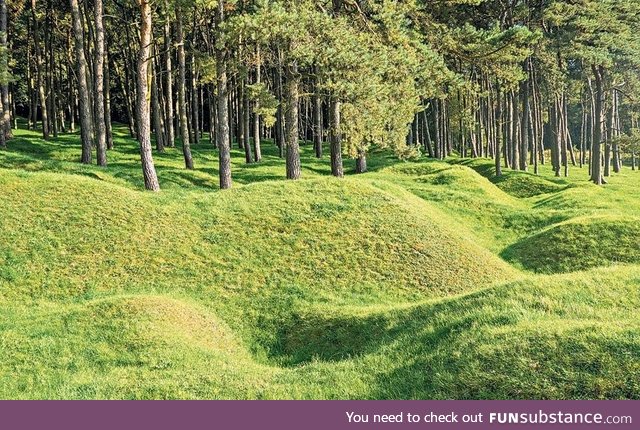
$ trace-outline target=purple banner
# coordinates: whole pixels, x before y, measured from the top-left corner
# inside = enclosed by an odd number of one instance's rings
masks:
[[[119,430],[130,429],[258,429],[263,428],[289,430],[321,430],[404,429],[482,430],[487,429],[521,430],[536,429],[592,430],[601,429],[640,429],[640,401],[634,401],[1,401],[0,406],[0,428],[13,429]]]

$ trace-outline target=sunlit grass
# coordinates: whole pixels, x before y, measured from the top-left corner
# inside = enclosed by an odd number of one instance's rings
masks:
[[[184,170],[180,147],[154,154],[162,193],[143,192],[137,145],[119,126],[107,169],[78,164],[80,149],[77,135],[65,135],[44,143],[34,131],[18,130],[7,151],[0,151],[0,398],[640,398],[640,358],[640,267],[638,219],[640,174],[626,169],[601,188],[588,184],[586,172],[574,169],[570,178],[554,178],[545,165],[541,176],[509,172],[501,179],[491,177],[491,160],[398,161],[385,151],[371,154],[369,174],[352,175],[352,160],[346,160],[348,176],[342,180],[331,178],[328,160],[314,158],[311,146],[302,146],[303,181],[286,182],[284,165],[271,141],[264,142],[264,162],[247,166],[239,149],[233,151],[234,190],[217,191],[217,153],[206,140],[193,148],[196,170]]]

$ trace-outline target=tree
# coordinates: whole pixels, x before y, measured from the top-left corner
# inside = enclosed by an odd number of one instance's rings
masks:
[[[176,8],[176,39],[178,58],[179,77],[178,82],[178,102],[180,129],[183,153],[186,169],[194,169],[190,145],[188,117],[187,112],[186,87],[186,59],[184,43],[183,16],[183,11],[181,6]]]
[[[271,139],[276,144],[288,178],[300,178],[300,140],[312,140],[316,157],[321,158],[325,136],[329,144],[331,175],[343,177],[346,163],[353,159],[356,173],[365,173],[370,149],[389,149],[399,157],[485,157],[495,161],[497,176],[506,169],[538,171],[549,163],[554,174],[567,176],[571,165],[590,165],[589,176],[598,184],[625,167],[622,135],[630,133],[640,93],[640,39],[634,30],[640,26],[640,6],[632,0],[533,1],[486,1],[468,0],[388,2],[339,0],[207,1],[162,0],[154,7],[128,2],[70,0],[71,9],[60,7],[59,0],[10,4],[11,46],[7,46],[6,24],[0,36],[4,73],[0,88],[0,128],[9,131],[11,110],[28,110],[30,128],[42,117],[43,137],[59,135],[80,116],[83,163],[90,163],[95,143],[98,165],[106,165],[106,149],[112,148],[110,117],[128,123],[131,135],[140,140],[144,167],[151,161],[145,154],[147,134],[155,129],[157,150],[172,146],[178,132],[187,169],[193,168],[192,146],[207,127],[219,156],[220,188],[231,188],[231,144],[236,137],[247,162],[259,161]],[[136,35],[137,7],[163,19],[148,35],[152,51],[145,76],[140,74],[140,46]],[[17,78],[8,85],[8,67]],[[146,108],[139,103],[146,96]],[[550,150],[551,164],[545,155]]]
[[[141,20],[140,27],[140,41],[138,54],[137,77],[137,91],[136,108],[138,120],[138,138],[140,146],[140,151],[145,189],[159,192],[160,188],[152,156],[151,141],[151,130],[149,100],[148,95],[149,91],[148,78],[148,68],[151,49],[152,23],[152,12],[149,0],[138,0]]]
[[[94,80],[95,96],[95,114],[96,134],[97,164],[100,166],[106,166],[107,162],[106,149],[107,151],[107,135],[105,115],[110,115],[105,111],[104,70],[105,57],[104,42],[103,9],[103,0],[94,0],[95,14],[95,31],[96,35],[95,46],[95,75]]]
[[[293,59],[288,62],[285,68],[286,88],[286,177],[293,180],[300,179],[301,175],[301,168],[299,147],[298,102],[300,81],[300,77],[297,60]]]
[[[0,0],[0,93],[0,147],[6,147],[6,140],[11,137],[11,128],[9,110],[8,87],[9,76],[8,63],[7,34],[7,9],[6,0]]]
[[[218,42],[215,49],[217,77],[217,97],[218,129],[216,135],[219,154],[219,177],[221,189],[229,189],[232,185],[230,161],[229,113],[228,100],[227,55],[226,48]],[[225,20],[224,4],[224,0],[218,0],[217,4],[215,24],[218,31]]]
[[[81,127],[82,152],[81,161],[85,164],[90,164],[92,160],[92,133],[93,135],[92,124],[91,105],[87,80],[87,65],[85,55],[84,32],[79,10],[78,0],[70,0],[75,40],[75,59],[77,68],[76,77],[78,82],[79,104],[79,112]],[[35,0],[32,0],[32,7],[35,8]],[[43,113],[47,108],[43,107]],[[45,120],[43,116],[43,128]],[[40,100],[45,100],[42,96]],[[42,102],[44,107],[46,102]],[[42,88],[41,92],[45,91]]]
[[[35,53],[37,69],[37,85],[41,111],[43,137],[46,141],[49,137],[49,125],[46,93],[44,86],[45,74],[43,57],[40,39],[40,29],[36,5],[36,0],[31,0],[31,7],[33,26],[33,41],[35,49]],[[72,12],[74,19],[74,29],[77,15],[79,22],[79,10],[77,4],[77,0],[71,0]],[[85,158],[83,156],[83,162],[85,162]]]

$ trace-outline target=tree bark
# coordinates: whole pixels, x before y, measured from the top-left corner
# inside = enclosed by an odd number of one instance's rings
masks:
[[[158,84],[160,80],[157,71],[157,66],[155,60],[151,61],[152,69],[151,107],[153,118],[153,127],[155,131],[156,145],[156,150],[163,153],[165,144],[164,139],[165,135],[164,130],[164,126],[162,118],[162,113],[159,100],[159,91]],[[154,54],[155,52],[155,44],[154,46]]]
[[[314,150],[316,158],[322,158],[323,154],[322,139],[323,132],[322,109],[322,100],[320,96],[319,90],[317,82],[313,99],[313,136]]]
[[[284,150],[286,146],[285,127],[285,116],[283,108],[284,93],[283,86],[282,71],[283,67],[282,60],[282,51],[278,46],[277,51],[277,56],[276,75],[275,79],[276,83],[276,96],[279,102],[276,115],[276,140],[279,151],[279,157],[284,159]]]
[[[595,108],[594,131],[594,138],[591,153],[592,162],[591,173],[591,180],[597,185],[602,185],[604,181],[602,175],[601,149],[601,145],[603,138],[603,124],[604,120],[603,113],[604,82],[604,67],[593,65],[592,68],[594,75],[596,87],[595,96]]]
[[[241,146],[244,146],[245,156],[245,160],[247,164],[251,164],[253,161],[253,156],[250,142],[251,128],[250,100],[245,87],[245,82],[242,82],[240,86],[239,102],[241,102],[241,105],[239,105],[240,133]]]
[[[87,81],[87,67],[85,55],[84,40],[84,34],[79,9],[78,0],[70,0],[71,6],[75,39],[75,45],[79,99],[79,112],[81,128],[82,152],[81,162],[85,164],[90,164],[92,160],[92,127],[91,104],[89,100],[89,91]]]
[[[8,62],[7,39],[7,9],[6,0],[0,0],[0,80],[1,78],[0,87],[1,94],[0,99],[0,147],[6,147],[6,140],[11,138],[11,127],[10,110],[8,92]]]
[[[96,32],[95,49],[95,74],[94,78],[95,92],[95,112],[96,134],[97,164],[100,166],[107,166],[107,160],[106,154],[107,144],[105,114],[104,77],[104,61],[105,57],[104,50],[103,0],[94,0],[95,14],[95,28]]]
[[[33,22],[33,36],[36,60],[37,78],[37,91],[40,99],[43,137],[47,141],[49,137],[49,129],[46,94],[44,86],[44,81],[45,77],[44,66],[42,51],[40,44],[39,25],[36,10],[36,0],[31,0],[31,7]],[[79,20],[79,10],[77,6],[77,0],[72,0],[72,13],[74,13],[73,5],[75,2],[78,22]],[[37,112],[36,114],[36,121],[37,119]]]
[[[529,79],[527,78],[521,85],[521,90],[523,105],[523,110],[521,126],[521,136],[520,140],[521,144],[520,157],[520,170],[526,171],[528,167],[527,162],[529,147],[529,140],[531,124],[530,121],[530,112],[529,89]],[[528,72],[530,59],[525,60],[525,73],[529,76]]]
[[[201,130],[201,126],[199,118],[200,107],[199,104],[199,92],[197,80],[197,74],[195,52],[195,48],[192,47],[190,67],[191,81],[191,114],[192,122],[191,120],[192,128],[192,142],[196,145],[200,143]],[[194,39],[196,34],[194,30]]]
[[[104,80],[105,102],[105,125],[106,131],[107,149],[109,150],[113,149],[113,134],[111,116],[111,77],[109,61],[109,57],[108,53],[105,53],[105,63]]]
[[[330,145],[331,171],[333,176],[341,178],[344,176],[341,141],[342,137],[341,132],[341,105],[339,101],[334,98],[330,99]]]
[[[171,44],[171,32],[169,16],[165,16],[164,33],[165,66],[165,97],[166,101],[165,106],[166,117],[165,121],[167,138],[166,141],[166,146],[171,147],[175,146],[174,111],[173,108],[174,103],[173,98],[173,84],[172,67]],[[165,2],[166,9],[169,10],[169,6],[168,2]]]
[[[293,60],[288,63],[285,69],[286,77],[286,175],[287,179],[298,180],[301,176],[301,168],[299,148],[299,126],[298,111],[300,76],[298,72],[297,62]]]
[[[356,173],[359,174],[365,173],[367,170],[367,166],[366,153],[363,151],[359,151],[356,160]]]
[[[253,125],[253,141],[255,161],[257,162],[261,161],[262,157],[261,146],[261,140],[260,117],[258,111],[260,107],[259,99],[254,102]],[[259,46],[256,46],[256,76],[255,83],[260,85],[261,81],[261,72],[260,55],[261,55]]]
[[[148,69],[152,31],[152,14],[150,0],[138,0],[141,15],[140,36],[140,44],[138,56],[137,79],[137,96],[136,105],[138,120],[138,138],[140,145],[140,150],[145,189],[158,192],[160,188],[152,156],[149,103],[149,97]]]
[[[228,90],[227,65],[227,55],[224,47],[216,46],[216,60],[217,86],[218,92],[217,96],[218,114],[217,146],[219,151],[219,169],[220,189],[230,189],[232,185],[230,159],[230,144],[229,121]],[[224,19],[224,0],[218,0],[216,15],[216,23],[218,30]]]
[[[181,8],[179,6],[176,10],[176,41],[178,53],[178,62],[179,72],[178,91],[180,128],[185,166],[188,169],[194,169],[190,145],[186,95],[186,65],[184,41],[183,22],[183,16]]]
[[[502,129],[502,118],[501,93],[499,87],[497,87],[496,92],[496,98],[497,96],[496,105],[496,129],[497,129],[494,153],[495,157],[495,175],[498,177],[502,176],[501,155],[501,148],[503,132]]]

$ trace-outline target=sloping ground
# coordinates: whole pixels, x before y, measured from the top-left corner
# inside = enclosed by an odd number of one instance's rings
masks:
[[[472,230],[476,241],[493,252],[499,253],[506,247],[524,237],[552,224],[566,220],[572,216],[572,212],[562,211],[553,208],[541,210],[532,210],[532,203],[509,194],[500,187],[508,181],[502,181],[495,184],[472,168],[462,165],[439,162],[400,164],[385,168],[370,175],[399,185],[419,197],[433,203],[442,211],[450,224]],[[491,163],[485,160],[484,164],[474,163],[481,167],[481,172],[491,175]],[[514,176],[526,178],[524,182],[531,181],[548,181],[543,178],[536,179],[534,175],[514,174]],[[503,177],[511,177],[511,171]]]
[[[10,299],[46,298],[59,300],[88,299],[116,293],[181,292],[207,304],[228,321],[257,352],[278,347],[272,328],[278,327],[298,302],[353,303],[393,303],[445,296],[514,277],[517,273],[509,265],[448,225],[430,205],[407,193],[411,203],[378,187],[351,180],[337,181],[328,178],[294,183],[271,182],[242,187],[227,193],[195,193],[180,197],[168,193],[157,196],[82,177],[47,173],[18,173],[0,170],[2,235],[0,239],[0,295]]]
[[[509,194],[515,197],[522,198],[527,198],[561,191],[571,186],[565,179],[557,178],[549,178],[524,172],[510,171],[505,170],[504,174],[499,177],[494,176],[495,169],[494,165],[486,160],[482,159],[467,159],[454,162],[457,164],[466,166],[477,172],[484,177],[489,178],[500,189]],[[544,165],[539,167],[544,170]]]
[[[398,197],[361,182],[324,179],[300,182],[255,184],[226,193],[199,193],[183,198],[159,197],[84,178],[63,175],[14,173],[0,170],[0,218],[2,222],[2,268],[0,279],[17,285],[1,292],[5,295],[26,295],[34,297],[74,297],[91,291],[112,292],[142,284],[157,287],[180,280],[183,288],[192,288],[187,284],[213,282],[224,288],[239,289],[248,296],[274,279],[283,284],[325,283],[331,294],[347,289],[353,295],[355,278],[368,295],[377,289],[394,291],[380,294],[434,297],[467,290],[477,285],[508,278],[515,273],[501,260],[450,228],[427,203],[409,204]]]
[[[292,324],[280,333],[286,345],[312,357],[288,368],[259,363],[238,343],[230,329],[206,309],[188,299],[179,300],[160,296],[119,296],[79,303],[25,305],[1,304],[2,348],[0,352],[0,397],[41,398],[487,398],[640,398],[640,321],[635,317],[640,300],[640,272],[636,267],[616,270],[598,270],[577,275],[529,278],[470,294],[405,306],[359,309],[320,306],[296,313]]]
[[[165,191],[157,195],[137,191],[139,177],[134,144],[122,138],[107,170],[75,164],[76,144],[70,140],[45,143],[29,137],[0,156],[0,188],[0,398],[640,398],[640,321],[636,316],[640,300],[640,266],[637,257],[637,176],[614,177],[605,189],[575,181],[507,172],[501,181],[489,180],[491,161],[454,165],[438,162],[387,163],[386,158],[371,159],[372,173],[339,181],[325,176],[327,167],[307,153],[303,161],[306,180],[296,182],[272,181],[282,176],[282,163],[265,148],[265,163],[248,167],[234,166],[238,183],[256,182],[224,193],[210,190],[216,170],[181,170],[179,149],[159,156],[158,167]],[[198,165],[215,165],[212,151],[204,145],[193,147]],[[624,261],[627,265],[581,270]],[[529,272],[575,272],[570,274],[538,275]]]
[[[640,219],[631,217],[609,216],[592,216],[571,219],[570,221],[557,224],[508,247],[502,254],[505,259],[516,263],[529,270],[545,273],[560,273],[576,271],[618,263],[640,263]]]

